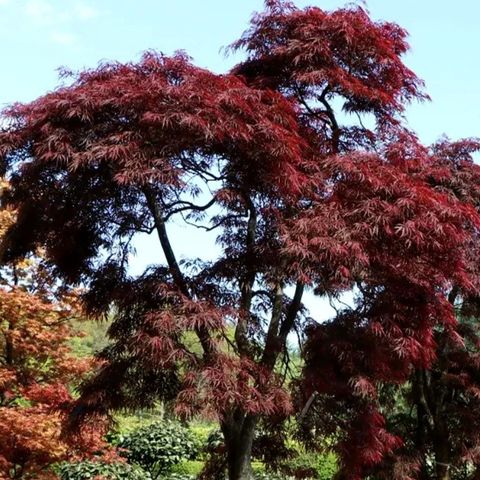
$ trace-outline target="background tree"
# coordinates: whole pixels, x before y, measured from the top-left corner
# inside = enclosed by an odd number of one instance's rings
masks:
[[[251,479],[250,460],[255,429],[260,420],[286,417],[293,410],[282,370],[286,369],[288,335],[295,331],[308,334],[304,388],[299,396],[305,404],[314,391],[330,392],[336,408],[346,403],[349,408],[340,427],[346,434],[338,448],[342,455],[344,476],[357,479],[401,446],[401,438],[387,431],[376,393],[378,381],[405,382],[413,368],[429,368],[435,356],[434,330],[440,326],[453,338],[458,338],[454,310],[446,297],[453,287],[467,293],[475,292],[475,273],[469,266],[470,247],[480,220],[471,203],[433,186],[425,174],[431,157],[400,124],[405,103],[424,98],[421,82],[400,60],[408,48],[403,30],[395,24],[373,22],[360,7],[325,12],[318,8],[298,9],[288,3],[268,0],[264,12],[254,16],[251,27],[233,48],[246,48],[249,58],[227,75],[218,75],[194,66],[186,56],[145,55],[139,64],[109,64],[78,74],[71,83],[27,105],[15,105],[5,112],[9,126],[0,136],[0,152],[13,187],[7,201],[18,210],[18,219],[4,244],[5,259],[14,259],[42,245],[55,270],[68,283],[83,283],[89,292],[83,297],[89,313],[102,317],[114,306],[115,318],[109,331],[113,343],[102,352],[103,366],[86,387],[72,415],[73,424],[92,414],[108,414],[116,409],[149,407],[157,398],[176,398],[178,413],[190,415],[201,411],[218,419],[225,439],[229,479]],[[201,230],[216,231],[221,252],[216,260],[194,259],[180,263],[166,225],[177,218]],[[320,296],[334,298],[346,291],[358,291],[356,309],[342,313],[324,328],[313,324],[301,302],[307,289]],[[133,277],[128,270],[134,235],[157,232],[162,252],[140,276]],[[229,326],[234,328],[233,340],[226,332]],[[363,119],[370,119],[371,129],[364,127]],[[191,347],[191,335],[195,335],[197,347]]]
[[[4,265],[0,273],[0,467],[1,478],[24,479],[56,478],[50,467],[53,463],[66,459],[73,459],[108,450],[101,439],[102,429],[85,428],[84,434],[71,443],[62,437],[62,411],[74,401],[70,390],[79,385],[80,380],[93,366],[92,359],[79,359],[72,356],[69,342],[77,334],[71,327],[71,319],[80,317],[79,303],[76,295],[60,291],[42,264],[40,257],[33,257]],[[11,210],[5,209],[0,212],[1,222],[0,233],[4,235],[7,225],[14,221],[15,215]]]

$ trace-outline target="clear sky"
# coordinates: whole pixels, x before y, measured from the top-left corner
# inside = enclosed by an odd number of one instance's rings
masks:
[[[219,50],[238,38],[247,25],[253,11],[262,9],[263,0],[0,0],[0,106],[16,101],[28,101],[54,88],[57,83],[57,68],[63,66],[73,69],[95,66],[99,61],[110,60],[129,61],[138,59],[142,51],[153,49],[169,54],[178,49],[186,50],[196,63],[217,72],[226,71],[235,62],[235,58],[225,58]],[[432,102],[411,106],[406,114],[410,125],[425,143],[430,143],[445,133],[452,138],[480,135],[480,92],[479,88],[480,4],[479,0],[371,0],[366,4],[374,19],[394,21],[409,31],[412,50],[406,58],[406,64],[425,80]],[[199,255],[205,253],[207,239],[192,242],[191,232],[172,227],[179,250]],[[342,7],[346,2],[334,0],[297,0],[297,6],[315,5],[325,9]],[[151,257],[155,239],[141,241],[138,260]]]
[[[219,50],[239,36],[246,26],[252,12],[261,9],[264,0],[0,0],[0,49],[1,55],[0,104],[32,99],[55,86],[57,82],[56,68],[66,66],[74,69],[95,66],[100,60],[111,59],[123,61],[138,59],[141,52],[147,49],[160,50],[168,54],[177,49],[185,49],[198,64],[218,72],[227,70],[235,60],[231,58],[225,59]],[[428,91],[434,100],[430,103],[412,107],[408,113],[409,122],[425,142],[432,142],[443,132],[454,138],[480,134],[479,50],[480,42],[480,3],[476,0],[458,0],[454,2],[446,0],[370,0],[367,5],[374,19],[395,21],[409,31],[412,50],[405,61],[426,81]],[[329,10],[345,4],[337,0],[297,0],[298,7],[313,4]]]

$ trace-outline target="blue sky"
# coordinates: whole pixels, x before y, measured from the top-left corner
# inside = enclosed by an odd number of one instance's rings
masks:
[[[262,9],[263,0],[0,0],[0,47],[2,66],[0,78],[0,104],[4,105],[17,100],[23,101],[32,99],[55,86],[57,82],[56,68],[66,66],[74,69],[95,66],[100,60],[113,59],[122,61],[135,60],[145,49],[158,49],[168,54],[177,49],[185,49],[198,64],[219,72],[224,71],[235,62],[233,58],[225,58],[218,50],[238,37],[246,26],[252,12]],[[405,60],[427,83],[427,89],[433,99],[431,103],[412,107],[408,113],[409,122],[425,142],[431,142],[444,132],[454,138],[480,134],[480,94],[477,86],[480,69],[478,61],[480,2],[473,0],[442,1],[426,0],[421,1],[407,0],[398,1],[370,0],[367,5],[373,17],[397,22],[409,31],[412,51]],[[298,0],[297,6],[314,4],[326,9],[341,7],[345,2],[334,0]]]
[[[0,0],[0,56],[2,68],[0,78],[0,107],[15,101],[29,101],[57,86],[57,68],[63,66],[73,69],[95,66],[99,61],[110,60],[128,61],[138,59],[142,51],[153,49],[169,54],[178,49],[186,50],[198,64],[218,72],[226,71],[237,59],[224,57],[220,49],[235,40],[247,26],[253,11],[262,9],[263,0],[8,0]],[[424,142],[430,143],[445,133],[454,138],[480,135],[480,104],[478,51],[480,44],[480,2],[473,0],[441,1],[427,0],[370,0],[367,6],[373,18],[397,22],[409,31],[412,50],[406,58],[406,64],[425,80],[432,102],[411,106],[407,112],[409,123]],[[192,232],[173,224],[171,231],[180,256],[184,253],[198,257],[208,251],[214,257],[214,250],[210,248],[212,238],[192,237]],[[144,239],[137,244],[138,256],[136,262],[138,269],[158,255],[156,238]],[[297,0],[297,6],[316,5],[325,9],[341,8],[346,2],[334,0]],[[317,303],[315,308],[324,310],[320,317],[329,316],[324,303]]]

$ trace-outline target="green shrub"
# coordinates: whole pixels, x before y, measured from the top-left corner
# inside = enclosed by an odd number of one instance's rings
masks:
[[[205,461],[206,457],[205,452],[205,448],[208,443],[210,436],[213,432],[217,431],[214,424],[200,421],[196,421],[189,425],[189,429],[195,437],[197,442],[200,447],[196,460]]]
[[[154,478],[161,474],[169,472],[173,466],[185,460],[194,458],[198,450],[198,444],[193,434],[186,428],[177,422],[169,421],[163,421],[150,424],[133,431],[125,436],[118,439],[118,446],[120,450],[120,454],[126,458],[129,463],[140,465],[146,471],[150,473]]]
[[[255,475],[255,480],[295,480],[294,477],[277,474],[271,473],[258,473],[256,474]]]
[[[195,478],[199,475],[203,468],[204,462],[199,460],[186,460],[179,464],[174,466],[170,473],[178,475],[191,476]]]
[[[318,480],[331,480],[338,471],[338,466],[336,456],[332,453],[309,452],[302,449],[299,449],[298,453],[288,461],[288,466],[291,471],[311,471],[316,473],[311,478]]]
[[[58,474],[61,480],[90,480],[97,476],[101,476],[107,480],[148,480],[152,477],[138,466],[132,466],[126,463],[107,463],[88,461],[74,463],[63,463],[58,466]]]
[[[196,475],[185,474],[179,473],[171,473],[164,477],[160,477],[160,479],[158,480],[194,480],[196,479]]]

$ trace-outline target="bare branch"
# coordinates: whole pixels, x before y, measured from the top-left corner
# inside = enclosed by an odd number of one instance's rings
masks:
[[[197,205],[187,201],[180,201],[173,204],[173,205],[178,204],[183,204],[184,206],[176,209],[170,212],[163,217],[164,222],[168,221],[173,215],[189,210],[204,211],[211,207],[216,201],[215,197],[208,202],[204,205]]]

